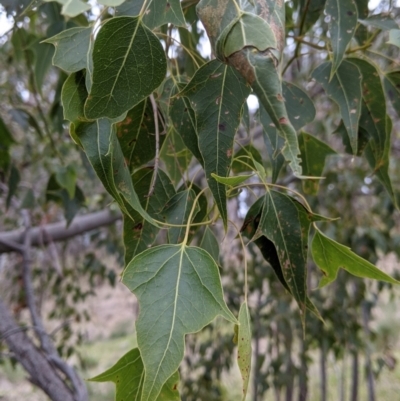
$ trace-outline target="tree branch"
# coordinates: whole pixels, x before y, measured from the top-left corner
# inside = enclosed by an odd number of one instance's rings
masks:
[[[46,357],[32,342],[29,338],[14,320],[7,307],[0,298],[0,333],[1,337],[5,342],[13,355],[23,366],[30,376],[31,382],[39,387],[54,401],[76,401],[70,390],[62,379],[58,375],[53,367]]]
[[[86,232],[105,226],[112,224],[121,218],[120,213],[113,213],[108,210],[96,212],[76,217],[68,227],[65,221],[54,223],[38,227],[32,227],[30,230],[31,246],[40,246],[45,245],[51,242],[63,241]],[[24,229],[5,232],[0,232],[0,253],[15,252],[21,252],[23,248],[24,238]]]

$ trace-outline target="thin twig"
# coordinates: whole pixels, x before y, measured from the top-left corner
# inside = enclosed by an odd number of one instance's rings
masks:
[[[158,173],[159,165],[159,150],[160,136],[158,120],[158,107],[154,98],[153,94],[152,93],[149,97],[152,105],[154,117],[155,133],[156,142],[155,151],[155,156],[154,169],[151,183],[148,195],[146,196],[151,197],[154,192],[156,182]]]

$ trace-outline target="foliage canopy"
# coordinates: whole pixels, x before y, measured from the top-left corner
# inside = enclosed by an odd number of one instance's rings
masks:
[[[328,161],[366,160],[370,171],[362,171],[365,177],[372,173],[386,191],[391,207],[398,207],[398,193],[389,173],[393,125],[388,109],[391,102],[396,113],[400,110],[400,72],[398,64],[400,28],[387,12],[371,14],[366,0],[168,0],[100,0],[97,16],[84,1],[74,0],[46,4],[34,1],[23,9],[24,17],[45,19],[48,29],[39,36],[22,26],[13,30],[11,41],[14,59],[34,58],[29,89],[40,94],[46,90],[50,62],[61,70],[56,77],[51,123],[63,130],[60,103],[72,140],[83,151],[103,185],[123,214],[123,239],[125,247],[125,268],[121,280],[137,297],[141,310],[136,324],[138,347],[128,352],[113,368],[91,380],[116,382],[118,401],[130,397],[147,401],[180,399],[177,391],[178,369],[184,355],[186,334],[198,332],[219,314],[236,326],[239,365],[243,380],[243,401],[246,397],[251,363],[251,325],[248,305],[247,248],[254,243],[298,306],[305,331],[308,312],[322,319],[306,285],[310,259],[322,270],[321,287],[333,282],[341,268],[356,276],[400,284],[396,280],[331,237],[335,237],[335,220],[342,212],[332,213],[328,194],[321,194]],[[237,319],[225,304],[220,275],[218,243],[212,230],[216,227],[225,232],[235,226],[243,247],[244,298]],[[81,171],[62,157],[61,165],[53,176],[53,190],[64,204],[67,221],[72,221],[84,195],[77,182]],[[0,119],[0,169],[9,182],[8,207],[19,180],[10,156],[14,140],[6,124]],[[332,139],[319,119],[321,104],[329,100],[335,116],[328,128],[339,135]],[[245,198],[248,204],[241,230],[227,204]],[[22,110],[27,126],[41,134],[42,129],[30,113]],[[259,109],[250,109],[246,101],[250,94],[258,98]],[[204,38],[210,40],[213,57],[204,56]],[[378,43],[383,52],[373,50]],[[50,143],[58,154],[58,145]]]

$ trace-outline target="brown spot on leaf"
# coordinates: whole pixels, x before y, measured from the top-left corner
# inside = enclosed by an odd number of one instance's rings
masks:
[[[283,125],[287,125],[288,123],[288,121],[286,117],[283,117],[279,118],[279,123]]]
[[[139,223],[135,226],[134,226],[133,230],[136,231],[141,231],[143,227],[143,224],[141,223]]]

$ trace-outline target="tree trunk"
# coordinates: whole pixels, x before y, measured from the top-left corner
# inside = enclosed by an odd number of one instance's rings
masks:
[[[24,332],[24,328],[19,326],[15,321],[9,311],[6,305],[0,299],[0,334],[1,338],[7,345],[17,360],[25,369],[29,373],[31,382],[40,388],[54,401],[77,401],[65,382],[58,374],[54,366],[47,360],[45,356],[32,342]]]
[[[346,353],[345,351],[342,362],[342,368],[340,373],[339,394],[339,400],[341,401],[345,401],[346,395]]]
[[[350,401],[358,401],[358,395],[359,375],[359,361],[358,352],[354,351],[352,355],[352,377],[351,392],[351,396]]]
[[[366,350],[365,354],[366,358],[366,369],[367,379],[368,397],[368,401],[376,401],[375,392],[375,385],[371,359],[371,354],[369,342],[370,338],[369,322],[370,314],[369,308],[366,302],[364,300],[362,307],[363,326],[366,340]]]
[[[327,358],[326,351],[326,343],[325,339],[322,339],[322,343],[320,345],[320,365],[321,381],[320,385],[321,391],[321,401],[327,401],[327,380],[326,359]]]
[[[307,400],[308,390],[308,376],[307,355],[307,351],[308,351],[306,342],[304,338],[302,336],[301,345],[301,366],[299,376],[299,396],[298,400],[301,401],[305,401]]]

